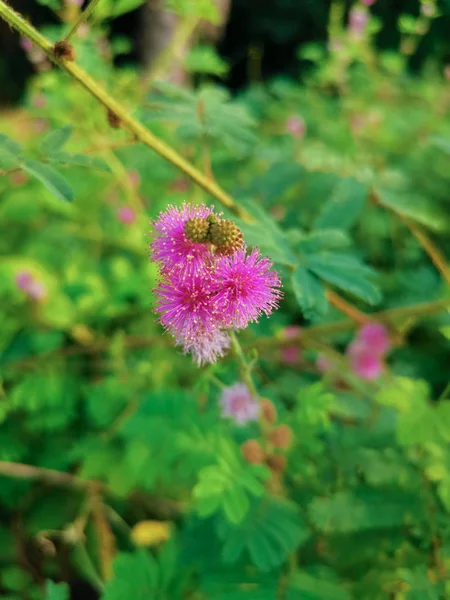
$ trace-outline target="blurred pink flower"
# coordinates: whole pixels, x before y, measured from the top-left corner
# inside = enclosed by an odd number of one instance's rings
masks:
[[[47,119],[41,118],[37,118],[32,120],[32,125],[34,132],[39,133],[43,133],[47,131],[49,127],[49,123]]]
[[[127,174],[129,182],[133,187],[138,188],[141,182],[141,178],[140,173],[136,170],[129,170]]]
[[[344,47],[344,45],[342,41],[336,38],[331,38],[328,42],[327,46],[329,51],[332,52],[340,52]]]
[[[26,291],[29,297],[33,300],[38,302],[46,297],[47,293],[46,289],[43,283],[34,279],[28,286]]]
[[[31,273],[27,270],[22,270],[17,273],[15,280],[17,287],[22,290],[27,291],[28,287],[33,280],[33,277]]]
[[[24,184],[28,181],[28,177],[22,171],[17,171],[19,172],[12,173],[9,177],[10,184],[16,187],[20,186]]]
[[[34,47],[30,39],[26,37],[21,37],[20,40],[20,47],[27,53],[32,51]]]
[[[305,122],[302,117],[296,115],[292,115],[287,118],[286,124],[286,131],[296,138],[300,138],[304,136],[306,132],[306,126]]]
[[[347,349],[351,370],[360,378],[366,380],[376,380],[381,374],[384,367],[381,357],[368,349],[365,344],[356,339],[355,341],[350,344]]]
[[[87,38],[88,35],[90,31],[90,26],[86,23],[81,23],[77,29],[77,32],[76,32],[78,36],[79,37],[83,39]]]
[[[302,329],[298,326],[287,326],[282,330],[283,336],[286,339],[291,339],[295,338],[301,333]]]
[[[379,356],[384,355],[391,347],[391,342],[386,328],[382,323],[371,322],[361,327],[356,338],[364,344],[368,351]]]
[[[326,373],[328,372],[334,368],[334,363],[329,359],[323,355],[319,355],[316,360],[316,366],[320,373]]]
[[[137,215],[134,209],[130,206],[121,206],[117,211],[117,216],[118,220],[124,224],[131,224],[136,221]]]
[[[182,192],[186,192],[189,188],[188,181],[187,183],[186,179],[180,177],[175,180],[171,183],[170,188],[173,191]]]
[[[237,383],[229,387],[224,388],[220,402],[222,410],[222,417],[232,418],[239,425],[243,425],[250,421],[257,420],[259,415],[259,405],[256,399],[252,397],[248,388],[245,384]]]
[[[283,363],[290,364],[298,364],[301,356],[301,352],[299,347],[294,345],[284,346],[281,350],[281,359]]]
[[[350,9],[349,18],[349,28],[351,33],[358,37],[361,37],[365,30],[369,19],[369,14],[364,10],[356,8]]]
[[[18,288],[25,292],[28,297],[37,302],[38,302],[46,297],[47,293],[45,285],[41,282],[35,279],[33,275],[27,270],[22,270],[17,273],[15,280],[16,284]]]
[[[33,108],[37,108],[38,109],[43,108],[47,105],[47,100],[44,94],[40,93],[37,93],[32,96],[31,100],[31,104]]]
[[[433,17],[435,14],[435,8],[432,4],[426,3],[422,3],[421,6],[421,12],[424,16],[429,17]]]
[[[361,0],[362,3],[367,6],[370,6],[374,4],[376,0]]]
[[[85,0],[65,0],[66,4],[71,5],[79,6],[80,7],[83,5],[84,1]]]

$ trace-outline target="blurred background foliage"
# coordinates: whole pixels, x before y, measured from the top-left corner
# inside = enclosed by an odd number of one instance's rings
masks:
[[[9,99],[22,91],[21,73],[30,73],[20,104],[2,112],[0,143],[0,315],[0,595],[11,600],[65,600],[69,598],[233,600],[417,600],[450,598],[450,545],[449,280],[450,90],[447,64],[449,3],[376,1],[351,5],[361,16],[358,26],[345,3],[301,2],[232,2],[230,20],[219,49],[201,37],[179,60],[189,84],[182,87],[167,80],[186,34],[202,18],[218,25],[219,13],[208,0],[171,3],[178,20],[173,47],[143,71],[134,64],[137,2],[101,0],[93,19],[72,37],[77,63],[153,132],[203,172],[212,175],[254,219],[238,219],[248,242],[270,256],[283,277],[285,297],[278,312],[246,330],[240,338],[259,392],[272,406],[261,422],[241,426],[220,417],[220,390],[240,380],[239,366],[232,357],[200,370],[174,348],[151,312],[157,269],[147,258],[148,222],[169,204],[188,201],[220,204],[108,115],[104,107],[40,52],[7,28],[2,28],[1,72],[19,75],[0,79]],[[377,380],[367,380],[352,365],[346,349],[360,325],[372,319],[385,322],[393,347]],[[53,43],[60,39],[79,15],[79,7],[55,2],[18,5]],[[318,357],[329,361],[325,373]]]

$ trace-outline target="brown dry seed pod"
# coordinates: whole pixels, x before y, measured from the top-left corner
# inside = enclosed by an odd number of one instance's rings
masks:
[[[263,449],[258,441],[254,439],[252,439],[243,443],[240,448],[242,456],[251,464],[259,464],[263,463],[265,458],[265,454]]]
[[[62,40],[58,41],[54,44],[53,51],[55,56],[59,59],[63,59],[69,61],[75,61],[75,52],[73,46],[66,41]]]
[[[292,441],[293,435],[292,429],[287,425],[281,425],[276,428],[270,432],[269,437],[272,444],[277,448],[285,449],[289,447]]]
[[[266,398],[262,398],[260,403],[261,409],[261,414],[263,418],[267,423],[274,424],[277,419],[277,411],[274,405],[270,400]]]
[[[281,455],[273,455],[268,457],[267,461],[266,461],[268,466],[274,471],[280,473],[284,471],[287,462],[285,457]]]

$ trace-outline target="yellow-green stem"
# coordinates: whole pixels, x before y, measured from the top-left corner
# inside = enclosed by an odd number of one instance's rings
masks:
[[[40,47],[49,57],[56,64],[76,80],[94,97],[119,119],[122,128],[132,133],[138,141],[148,146],[173,165],[181,170],[205,190],[236,215],[247,220],[252,220],[249,214],[243,209],[214,181],[204,175],[170,146],[153,134],[138,121],[119,103],[89,75],[74,62],[65,61],[56,58],[53,51],[53,44],[7,4],[4,0],[0,0],[0,16],[12,27],[31,40],[33,44]]]
[[[256,389],[251,372],[251,368],[246,358],[235,332],[231,332],[230,335],[232,348],[237,359],[239,363],[240,368],[241,376],[243,380],[247,385],[251,394],[255,399],[259,399],[259,395]]]

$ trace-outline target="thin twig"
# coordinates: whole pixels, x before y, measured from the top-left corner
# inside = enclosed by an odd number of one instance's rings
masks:
[[[81,24],[85,22],[89,19],[100,0],[91,0],[90,2],[84,11],[82,11],[78,18],[68,33],[64,38],[65,41],[69,41],[71,37],[75,34]]]

